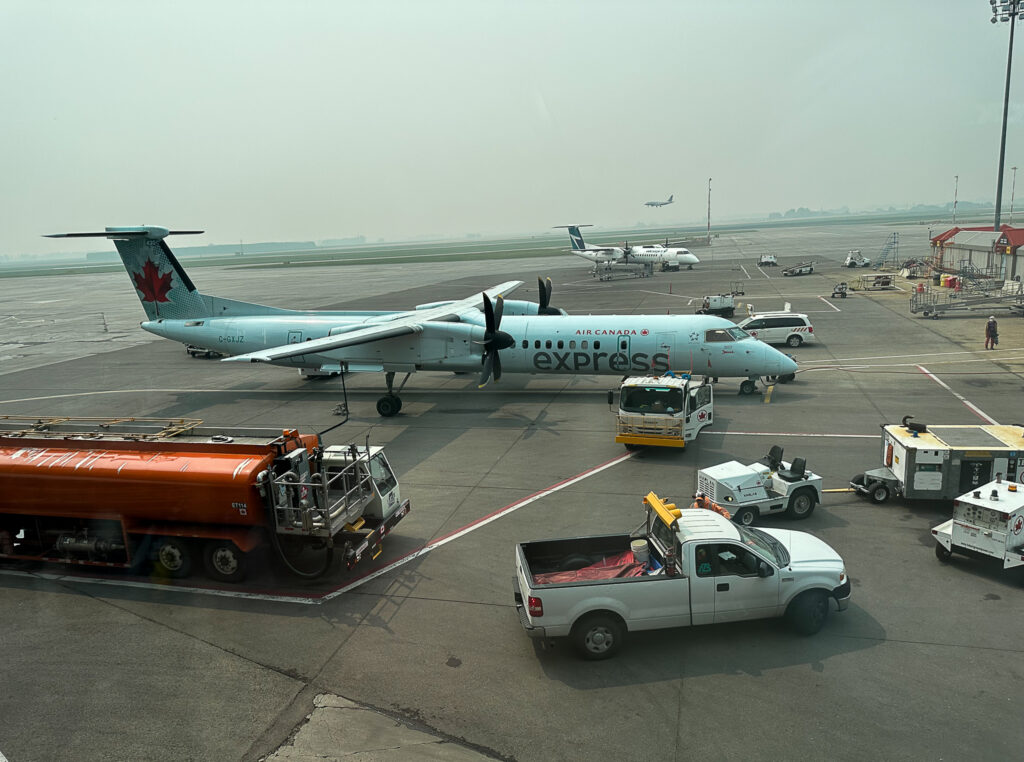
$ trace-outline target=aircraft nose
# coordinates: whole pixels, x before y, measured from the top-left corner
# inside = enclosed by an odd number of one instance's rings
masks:
[[[766,347],[767,351],[774,354],[774,359],[778,367],[777,375],[788,375],[796,372],[798,368],[797,362],[791,357],[771,347]]]

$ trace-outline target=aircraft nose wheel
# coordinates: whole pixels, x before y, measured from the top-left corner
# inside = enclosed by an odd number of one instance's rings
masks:
[[[402,400],[398,395],[392,394],[388,394],[380,397],[376,404],[376,408],[379,415],[383,417],[391,417],[399,413],[402,407]]]
[[[756,385],[754,381],[750,379],[745,379],[740,385],[739,391],[741,395],[748,395],[753,393],[756,389]]]

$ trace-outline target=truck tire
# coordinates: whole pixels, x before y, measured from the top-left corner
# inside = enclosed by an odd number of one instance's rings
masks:
[[[169,536],[161,538],[157,547],[153,564],[154,571],[157,575],[177,579],[186,577],[191,573],[192,565],[192,551],[191,544],[186,540],[179,537]]]
[[[748,526],[752,525],[759,515],[759,511],[753,507],[748,506],[746,507],[740,508],[734,513],[733,518],[734,522],[743,526]]]
[[[940,543],[936,543],[935,550],[935,554],[938,560],[943,563],[949,563],[952,558],[952,554],[951,550],[947,549]]]
[[[797,334],[793,334],[787,338],[786,343],[789,347],[794,348],[799,347],[803,341],[801,336]]]
[[[884,504],[889,498],[891,493],[889,487],[885,484],[881,482],[876,482],[869,486],[869,497],[872,502],[878,504]]]
[[[800,634],[809,636],[817,633],[822,629],[829,613],[829,598],[827,593],[821,590],[810,590],[801,594],[789,604],[786,613],[786,617],[791,627]]]
[[[792,495],[788,506],[786,512],[789,517],[795,519],[806,519],[813,513],[817,500],[817,496],[813,489],[807,488],[803,488],[798,490]]]
[[[611,657],[620,649],[625,636],[625,629],[620,620],[612,614],[591,614],[578,621],[573,627],[570,636],[574,646],[583,658],[589,660],[603,660]]]
[[[575,554],[569,556],[561,561],[558,567],[559,571],[574,571],[582,569],[594,563],[593,559],[583,554]]]
[[[234,542],[223,540],[215,540],[207,543],[204,552],[204,563],[207,574],[213,579],[221,582],[236,583],[241,581],[245,578],[247,571],[246,554],[237,547]]]

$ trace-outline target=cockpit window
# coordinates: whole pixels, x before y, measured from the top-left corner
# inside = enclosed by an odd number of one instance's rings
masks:
[[[746,339],[751,337],[747,332],[742,329],[737,327],[738,328],[732,328],[726,329],[734,340],[741,340]]]
[[[729,329],[712,329],[705,332],[705,342],[730,342],[735,339],[730,334]]]

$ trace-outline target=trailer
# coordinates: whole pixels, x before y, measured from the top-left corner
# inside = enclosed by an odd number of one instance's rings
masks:
[[[1002,563],[1003,570],[1024,565],[1024,486],[998,479],[958,497],[953,504],[953,517],[930,531],[936,540],[935,554],[941,562],[948,563],[955,553],[969,556],[998,558]]]
[[[840,282],[833,285],[833,290],[830,298],[847,298],[849,290],[848,282]]]
[[[813,273],[813,262],[804,262],[782,269],[782,276],[799,276]]]
[[[670,373],[665,375],[629,377],[623,380],[618,390],[618,407],[616,411],[616,442],[622,443],[628,451],[647,446],[683,448],[699,434],[701,430],[713,423],[713,391],[707,377],[697,386],[687,374]],[[608,405],[614,404],[616,392],[609,390]]]
[[[1017,425],[938,425],[914,423],[911,416],[905,416],[901,424],[882,425],[881,450],[883,466],[855,475],[849,485],[858,493],[877,503],[884,503],[894,494],[909,500],[951,500],[1000,476],[1011,482],[1024,481],[1024,427]]]
[[[379,555],[382,540],[410,510],[409,501],[401,499],[398,483],[382,448],[368,445],[323,446],[320,436],[292,430],[204,428],[199,420],[25,418],[0,416],[0,561],[38,561],[139,570],[151,563],[158,576],[186,578],[201,559],[209,576],[220,582],[239,582],[245,577],[249,554],[261,545],[272,549],[288,572],[303,578],[316,578],[331,568],[336,548],[348,569],[367,556]]]

